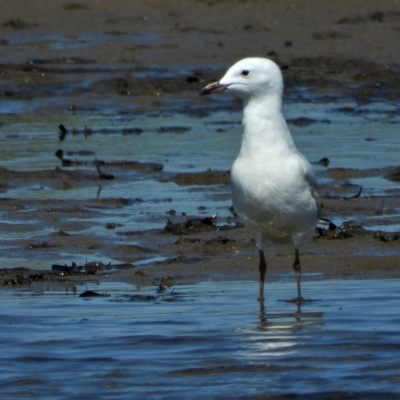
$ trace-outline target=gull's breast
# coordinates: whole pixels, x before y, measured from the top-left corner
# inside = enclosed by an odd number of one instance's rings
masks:
[[[315,227],[317,218],[317,205],[307,182],[299,172],[289,168],[285,165],[274,166],[252,162],[251,160],[238,158],[233,165],[231,175],[233,207],[249,230],[258,238],[266,239],[274,241],[284,241],[296,238],[301,238],[303,234],[309,238]]]

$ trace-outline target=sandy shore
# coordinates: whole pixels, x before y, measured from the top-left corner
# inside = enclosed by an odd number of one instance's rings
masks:
[[[69,101],[92,95],[112,97],[126,95],[128,104],[140,105],[144,108],[162,104],[173,99],[190,99],[190,103],[202,104],[203,100],[190,95],[202,88],[203,84],[219,77],[230,64],[246,56],[260,56],[272,58],[282,66],[288,92],[308,88],[314,94],[326,96],[333,93],[367,103],[371,97],[398,99],[399,68],[397,50],[399,37],[400,5],[388,0],[377,3],[372,0],[340,0],[328,5],[315,0],[293,1],[222,1],[204,0],[138,1],[122,0],[112,1],[90,0],[79,2],[39,0],[33,3],[17,0],[3,5],[0,20],[0,43],[2,47],[0,85],[0,96],[4,98],[21,99],[45,96],[67,88]],[[146,79],[131,78],[132,70],[147,73]],[[60,110],[50,104],[42,113],[53,113]],[[45,84],[46,90],[39,90]]]
[[[282,66],[288,96],[303,102],[310,96],[322,99],[326,96],[348,97],[362,104],[381,99],[397,102],[399,81],[398,43],[400,38],[400,5],[392,1],[353,0],[324,3],[315,0],[293,1],[167,1],[91,0],[79,2],[40,0],[33,2],[16,0],[2,5],[0,20],[0,102],[10,100],[32,100],[31,112],[49,115],[61,113],[69,103],[88,108],[92,99],[119,100],[122,112],[129,112],[134,105],[137,112],[171,107],[197,105],[191,112],[204,112],[208,106],[203,99],[193,96],[207,83],[219,77],[225,69],[235,61],[246,56],[269,56]],[[214,221],[216,225],[203,224],[190,231],[164,232],[162,228],[158,231],[125,233],[142,244],[138,246],[116,246],[110,238],[79,235],[69,236],[60,231],[52,234],[42,244],[20,239],[20,257],[28,257],[33,252],[50,266],[44,271],[0,269],[1,280],[11,284],[21,276],[21,284],[27,284],[36,273],[36,285],[52,285],[73,286],[86,281],[120,280],[142,284],[158,284],[162,277],[170,277],[169,284],[186,283],[209,279],[220,280],[258,279],[256,249],[254,243],[237,221]],[[348,216],[349,224],[337,231],[317,233],[312,243],[303,250],[302,261],[304,272],[317,275],[305,275],[305,279],[328,278],[400,278],[400,240],[396,234],[387,235],[363,230],[351,215],[380,215],[384,221],[399,205],[399,193],[383,198],[358,198],[347,200],[322,194],[325,215],[334,217],[337,212]],[[70,253],[85,246],[100,249],[111,258],[121,260],[121,266],[118,270],[92,266],[97,275],[83,275],[69,271],[50,271],[53,254],[61,249]],[[71,171],[18,172],[1,169],[2,189],[35,180],[56,186],[62,176],[64,184],[83,185],[99,177],[90,173],[77,176]],[[292,250],[289,246],[273,246],[268,253],[268,280],[291,278]],[[45,226],[54,218],[62,220],[65,213],[76,213],[85,224],[85,210],[79,202],[32,201],[30,206],[49,211],[40,222]],[[12,220],[21,205],[18,200],[5,198],[1,202],[2,217]],[[202,177],[205,183],[229,184],[229,176],[222,170],[211,177]],[[68,88],[64,101],[35,106],[39,98],[48,98]],[[145,172],[157,175],[157,179],[181,181],[200,178],[164,174],[156,169]],[[136,269],[128,266],[141,259],[151,258],[151,254],[162,255],[165,259]],[[147,79],[132,78],[131,71],[143,72]],[[25,229],[23,222],[11,229]],[[188,222],[176,219],[175,224]],[[33,217],[26,213],[27,222]]]

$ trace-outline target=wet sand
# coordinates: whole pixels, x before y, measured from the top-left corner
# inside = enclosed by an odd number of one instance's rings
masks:
[[[283,70],[287,93],[295,93],[300,100],[307,100],[307,95],[331,96],[338,95],[356,99],[360,103],[369,102],[373,98],[398,99],[399,70],[397,48],[399,38],[400,6],[388,0],[377,3],[373,1],[337,1],[331,5],[309,0],[296,4],[289,1],[260,2],[256,1],[137,1],[133,3],[129,0],[72,2],[40,0],[31,4],[18,0],[3,6],[0,24],[0,42],[2,46],[0,86],[2,99],[33,99],[56,96],[58,101],[34,111],[46,114],[55,113],[72,104],[76,107],[95,110],[95,99],[118,97],[119,102],[125,101],[126,108],[120,112],[147,110],[163,107],[172,109],[178,100],[180,108],[205,105],[207,101],[195,95],[205,84],[217,78],[235,61],[246,56],[259,56],[270,57],[279,63]],[[60,93],[66,100],[61,102]]]
[[[164,285],[186,284],[207,280],[217,281],[258,279],[258,261],[256,245],[238,220],[233,217],[226,220],[171,215],[165,218],[168,222],[161,229],[144,231],[118,231],[116,240],[106,235],[68,234],[69,230],[82,230],[94,224],[92,210],[111,207],[123,207],[124,199],[102,199],[90,201],[75,201],[63,202],[55,200],[35,201],[24,201],[22,207],[34,209],[34,216],[28,212],[24,213],[27,226],[21,220],[11,228],[16,231],[26,229],[32,218],[39,218],[40,224],[52,226],[57,217],[59,229],[39,240],[22,239],[13,241],[15,256],[28,259],[40,259],[46,267],[42,271],[20,268],[1,268],[0,275],[7,287],[22,284],[27,285],[32,281],[35,286],[53,287],[71,287],[87,282],[110,281],[122,281],[142,285],[159,285],[164,277]],[[366,230],[356,221],[352,219],[352,215],[379,216],[382,224],[388,221],[398,203],[398,197],[362,197],[350,199],[323,198],[324,213],[328,218],[337,213],[348,216],[348,221],[332,230],[323,227],[316,230],[314,240],[302,250],[303,279],[400,278],[400,234]],[[291,245],[273,245],[266,252],[269,267],[267,280],[294,279],[291,267],[293,260],[293,250]],[[72,268],[72,262],[54,265],[59,258],[58,253],[66,252],[80,254],[87,250],[92,250],[121,262],[106,265],[92,261],[87,266],[82,257],[75,258],[76,268]],[[12,198],[2,202],[3,215],[11,219],[13,214],[19,211],[18,202]],[[79,221],[73,223],[65,220],[73,213]],[[142,265],[134,264],[144,260],[150,260]],[[110,233],[114,227],[111,223],[109,227]]]
[[[291,102],[343,98],[355,99],[359,105],[378,100],[398,101],[399,67],[397,51],[399,37],[400,7],[391,1],[338,1],[330,5],[315,1],[290,2],[222,1],[112,1],[58,2],[41,0],[31,3],[17,0],[3,5],[0,21],[0,102],[14,101],[29,102],[27,113],[46,116],[66,112],[97,112],[100,102],[118,100],[118,113],[159,113],[161,109],[203,115],[211,112],[209,103],[196,95],[205,84],[221,76],[224,70],[235,61],[246,56],[269,56],[282,66],[287,96]],[[12,251],[24,258],[40,259],[44,266],[40,271],[4,268],[0,270],[2,280],[10,287],[13,283],[27,285],[36,274],[36,285],[71,287],[87,281],[109,280],[158,285],[162,277],[168,277],[166,284],[192,283],[205,280],[258,279],[256,246],[237,220],[196,222],[197,215],[188,217],[169,216],[160,222],[160,229],[142,232],[118,232],[134,244],[114,244],[114,235],[68,234],[69,230],[81,230],[97,224],[93,211],[114,207],[123,209],[126,204],[140,199],[95,199],[91,201],[25,200],[4,197],[0,202],[3,219],[19,223],[2,224],[2,229],[22,232],[34,223],[39,231],[52,226],[53,232],[34,240],[15,239]],[[346,216],[348,223],[339,231],[325,232],[317,231],[315,239],[302,252],[304,279],[329,278],[391,278],[400,276],[400,235],[362,230],[362,220],[371,216],[380,216],[382,225],[388,222],[399,204],[399,192],[395,191],[392,197],[366,197],[343,199],[340,188],[334,195],[331,188],[320,187],[325,217],[332,218],[337,214]],[[64,168],[61,164],[59,169],[35,172],[0,169],[2,191],[36,182],[57,188],[83,187],[100,179],[94,168],[76,171]],[[217,171],[200,174],[173,174],[164,172],[157,165],[127,164],[113,166],[112,172],[117,174],[127,168],[161,181],[187,185],[229,185],[229,171]],[[119,261],[120,265],[90,267],[95,276],[50,269],[60,253],[81,254],[82,249],[90,249]],[[268,280],[293,279],[291,267],[293,254],[290,246],[273,245],[267,252]],[[327,170],[326,174],[343,183],[351,176],[361,174],[398,176],[398,169],[375,171]],[[156,257],[164,259],[133,268],[133,262]],[[175,234],[163,230],[168,218],[176,225]],[[76,259],[77,266],[85,266],[85,260]],[[76,222],[67,220],[72,213]],[[104,173],[110,169],[102,166]]]

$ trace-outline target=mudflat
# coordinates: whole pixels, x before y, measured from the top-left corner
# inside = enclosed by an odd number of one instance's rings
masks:
[[[341,96],[363,104],[379,101],[396,103],[399,97],[399,64],[397,52],[400,35],[400,5],[392,1],[341,0],[330,3],[311,0],[300,1],[142,1],[34,1],[15,0],[2,5],[0,20],[0,107],[10,101],[30,103],[24,114],[47,117],[70,111],[97,112],[101,104],[116,103],[121,115],[132,113],[158,113],[165,110],[200,115],[211,112],[209,103],[196,95],[205,84],[219,78],[232,63],[247,56],[269,57],[280,65],[284,75],[287,97],[298,102]],[[18,199],[7,194],[10,189],[36,184],[55,188],[84,187],[102,178],[105,186],[108,180],[94,168],[71,170],[61,163],[56,169],[23,171],[0,168],[2,258],[7,257],[8,232],[22,232],[33,223],[42,234],[32,239],[13,239],[13,258],[40,260],[44,268],[25,268],[24,262],[17,268],[9,268],[5,262],[0,272],[4,285],[22,284],[74,286],[86,281],[117,280],[141,284],[159,284],[164,276],[165,285],[211,280],[258,279],[256,246],[234,215],[228,220],[214,219],[212,209],[208,219],[194,215],[166,217],[159,221],[159,230],[113,232],[112,223],[106,234],[80,233],[69,234],[97,224],[94,209],[124,208],[126,204],[138,201],[136,194],[130,199],[116,198],[68,201],[53,199]],[[355,175],[372,176],[390,175],[394,181],[400,179],[397,165],[385,169],[357,171],[342,169],[328,169],[325,173],[340,183],[334,189],[320,186],[324,216],[333,218],[338,214],[345,218],[335,230],[317,229],[314,240],[302,251],[304,279],[345,278],[400,278],[400,234],[363,229],[363,221],[370,216],[378,217],[382,226],[398,214],[400,189],[380,197],[343,196],[340,184]],[[174,182],[178,185],[220,185],[229,194],[229,171],[209,171],[205,173],[166,173],[159,165],[127,160],[126,164],[113,164],[113,173],[138,174],[163,182]],[[292,279],[292,246],[274,245],[267,251],[268,279]],[[60,253],[71,254],[95,254],[121,262],[110,265],[77,259],[75,267],[69,260],[51,269]],[[135,244],[122,246],[114,239],[123,235]],[[140,127],[135,127],[125,134],[140,134]],[[67,218],[74,214],[74,223]]]

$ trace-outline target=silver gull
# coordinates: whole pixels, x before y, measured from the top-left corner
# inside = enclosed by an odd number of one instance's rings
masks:
[[[316,186],[316,180],[310,163],[296,148],[282,112],[283,77],[279,68],[272,60],[261,58],[246,58],[233,65],[219,82],[209,84],[199,94],[206,95],[217,92],[228,92],[243,101],[243,134],[240,152],[233,165],[231,173],[232,195],[233,207],[248,230],[255,237],[259,250],[259,266],[260,276],[259,299],[262,303],[264,296],[264,280],[267,267],[264,252],[270,242],[292,242],[295,250],[293,268],[295,272],[297,285],[297,301],[302,302],[300,279],[301,270],[299,252],[300,247],[313,237],[320,210]]]

